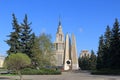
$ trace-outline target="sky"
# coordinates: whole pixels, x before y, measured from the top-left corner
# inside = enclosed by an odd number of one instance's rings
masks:
[[[19,23],[21,23],[23,20],[25,13],[26,15],[27,13],[29,22],[32,22],[31,28],[32,30],[37,36],[41,34],[40,33],[44,32],[51,35],[52,37],[52,41],[54,42],[56,37],[56,33],[58,25],[59,17],[60,15],[60,19],[62,23],[62,27],[64,35],[67,33],[69,33],[70,37],[73,32],[76,38],[78,56],[82,49],[83,50],[90,50],[88,51],[94,50],[95,54],[96,53],[98,49],[99,37],[104,33],[107,25],[110,25],[111,29],[112,27],[116,17],[120,22],[120,0],[0,0],[0,55],[6,55],[6,52],[9,48],[5,41],[9,39],[10,38],[6,36],[12,32],[12,14],[13,12],[16,16]]]

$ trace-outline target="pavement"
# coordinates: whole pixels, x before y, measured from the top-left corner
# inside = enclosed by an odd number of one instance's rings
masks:
[[[89,72],[85,71],[75,71],[73,72],[62,72],[62,74],[60,75],[23,75],[24,80],[120,80],[120,76],[114,76],[110,75],[112,76],[108,75],[110,76],[102,75],[91,75]],[[12,78],[10,80],[16,79],[20,79],[19,78],[18,76],[7,76],[6,77],[7,78]],[[0,80],[7,80],[9,79],[2,79],[1,78],[1,77],[5,77],[6,76],[3,76],[1,76],[0,75]]]

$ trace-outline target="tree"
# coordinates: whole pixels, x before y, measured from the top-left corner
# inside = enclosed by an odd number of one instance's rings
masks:
[[[104,41],[107,48],[111,47],[110,46],[111,36],[111,30],[109,26],[109,24],[106,29],[106,31],[104,35]]]
[[[102,69],[104,64],[103,63],[103,57],[102,59],[103,55],[104,47],[104,41],[103,36],[102,34],[99,41],[99,45],[97,55],[97,63],[96,68],[98,69]]]
[[[96,63],[97,59],[95,54],[93,50],[91,50],[91,55],[89,60],[90,62],[90,70],[92,70],[96,69]]]
[[[120,30],[119,25],[120,27],[118,20],[116,19],[115,18],[115,22],[112,29],[112,33],[110,47],[110,63],[111,61],[110,65],[111,69],[120,69]]]
[[[106,31],[104,35],[104,44],[105,42],[104,46],[103,50],[104,48],[103,54],[103,58],[102,56],[103,60],[103,62],[104,66],[103,64],[104,68],[109,68],[110,62],[110,57],[109,59],[110,53],[110,49],[111,35],[111,30],[109,26],[107,26]]]
[[[52,43],[50,39],[51,39],[51,36],[44,33],[40,34],[40,36],[35,38],[35,42],[32,50],[33,56],[32,54],[33,58],[32,58],[34,66],[36,67],[36,66],[40,68],[43,67],[48,66],[52,66],[54,62],[55,58],[54,59],[54,54],[52,52]]]
[[[11,34],[7,37],[10,37],[10,39],[5,42],[10,46],[10,48],[7,52],[9,56],[11,53],[16,53],[21,52],[20,49],[21,48],[20,43],[20,35],[21,29],[20,24],[19,26],[16,16],[15,18],[15,14],[12,14],[13,18],[13,23],[12,21],[13,30],[15,31],[11,32]]]
[[[30,28],[31,23],[28,23],[28,19],[26,14],[22,24],[21,25],[22,30],[21,33],[21,43],[22,49],[21,47],[21,52],[27,54],[31,59],[32,55],[31,57],[32,53],[31,51],[32,47],[33,47],[35,34],[30,32],[33,30],[31,29]]]
[[[96,56],[93,50],[91,50],[91,55],[90,56],[86,55],[81,57],[80,56],[78,60],[79,62],[79,67],[83,70],[92,70],[96,69],[96,60],[97,62]]]
[[[8,56],[5,62],[6,65],[9,70],[12,70],[17,72],[20,77],[20,80],[22,80],[22,76],[20,70],[25,67],[31,64],[31,60],[30,59],[26,54],[20,53],[15,53],[17,54],[12,54]]]
[[[84,57],[79,57],[79,67],[83,70],[89,70],[90,68],[89,56],[82,56]]]
[[[100,38],[99,43],[98,53],[97,60],[97,69],[102,69],[106,70],[104,69],[119,70],[120,68],[120,63],[119,65],[120,61],[120,29],[119,25],[120,26],[118,21],[119,20],[115,19],[115,22],[114,22],[112,30],[111,30],[109,26],[107,26],[106,31],[104,35],[104,39],[102,35]]]
[[[15,14],[11,15],[13,16],[13,20],[12,24],[13,28],[13,32],[11,32],[11,34],[7,37],[10,37],[10,39],[5,42],[10,46],[10,48],[7,52],[8,54],[15,53],[20,53],[18,52],[26,54],[31,58],[32,57],[31,54],[32,56],[32,51],[31,50],[33,46],[34,42],[35,34],[30,32],[33,30],[31,29],[30,28],[31,23],[28,23],[27,15],[26,14],[22,24],[20,25],[17,20],[15,16]]]

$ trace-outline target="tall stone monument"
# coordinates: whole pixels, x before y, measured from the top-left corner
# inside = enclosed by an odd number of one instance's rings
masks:
[[[72,70],[78,70],[79,68],[78,63],[77,50],[76,46],[76,42],[74,34],[72,34],[72,40],[71,51],[72,63]]]
[[[66,34],[65,44],[65,48],[64,59],[64,70],[69,70],[71,65],[71,63],[70,56],[71,58],[70,53],[70,45],[69,36],[70,35]]]

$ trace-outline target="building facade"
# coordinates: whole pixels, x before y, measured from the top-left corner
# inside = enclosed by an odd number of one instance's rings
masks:
[[[56,61],[55,65],[56,63],[56,66],[63,66],[64,52],[65,45],[64,42],[65,44],[64,39],[64,35],[62,31],[62,28],[61,23],[60,21],[57,29],[56,38],[56,39],[54,43],[54,49]]]
[[[2,68],[4,64],[5,57],[4,56],[0,56],[0,68]]]
[[[87,50],[82,50],[80,54],[80,58],[87,56],[90,57],[91,55],[91,53]]]

